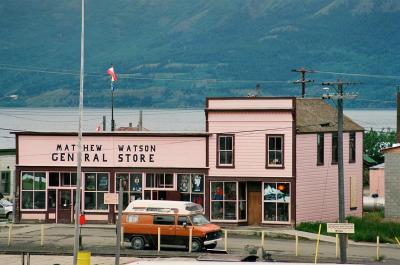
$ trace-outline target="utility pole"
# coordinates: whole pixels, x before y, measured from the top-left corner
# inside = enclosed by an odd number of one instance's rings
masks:
[[[114,85],[112,80],[111,82],[111,100],[112,98],[111,107],[111,131],[114,131],[115,129],[114,112]]]
[[[293,81],[294,84],[301,83],[302,90],[301,95],[302,98],[306,97],[305,96],[305,84],[310,82],[314,82],[314,80],[306,80],[305,78],[305,74],[308,73],[314,73],[314,70],[308,70],[303,67],[299,68],[301,69],[293,69],[290,71],[295,72],[300,72],[301,74],[301,79],[299,80]]]
[[[79,108],[79,120],[78,137],[77,170],[77,177],[76,192],[75,203],[74,238],[73,263],[73,265],[77,265],[77,260],[79,248],[79,240],[81,237],[79,226],[79,219],[81,208],[81,194],[82,172],[81,168],[82,164],[82,134],[83,112],[83,99],[84,77],[84,27],[85,1],[81,0],[81,47],[80,70],[80,85]]]
[[[120,259],[120,255],[121,235],[121,225],[122,211],[123,203],[123,199],[124,183],[122,177],[120,177],[119,180],[118,202],[118,218],[116,223],[117,233],[116,241],[115,258],[115,265],[119,265]]]
[[[345,223],[345,209],[344,186],[344,175],[343,152],[343,99],[355,98],[355,94],[343,95],[343,84],[347,85],[360,84],[353,82],[344,82],[339,80],[336,82],[325,82],[321,84],[328,86],[337,85],[337,94],[330,95],[329,93],[323,95],[323,99],[337,99],[338,118],[338,157],[338,185],[339,207],[339,223]],[[345,234],[339,234],[340,258],[342,264],[347,263],[347,254]]]
[[[396,105],[397,111],[397,116],[396,133],[396,137],[397,143],[400,143],[400,85],[398,85],[397,88],[397,107]]]

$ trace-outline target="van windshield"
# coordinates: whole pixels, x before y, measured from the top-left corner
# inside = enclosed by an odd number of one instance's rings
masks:
[[[211,223],[202,215],[200,214],[196,215],[191,216],[191,218],[193,225],[202,225]]]

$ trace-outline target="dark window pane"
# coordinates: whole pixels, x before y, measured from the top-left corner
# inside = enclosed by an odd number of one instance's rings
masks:
[[[131,174],[130,179],[131,191],[141,191],[142,189],[142,175],[140,174]]]
[[[223,198],[223,183],[221,182],[212,182],[211,186],[212,200],[222,200]]]
[[[173,187],[173,174],[165,174],[165,187]]]
[[[34,176],[34,189],[37,190],[45,190],[46,188],[46,174],[44,173],[35,173]]]
[[[239,204],[239,219],[244,220],[242,219],[246,219],[246,212],[247,208],[246,205],[246,201],[240,201]]]
[[[97,192],[97,209],[100,210],[106,210],[108,209],[108,205],[104,204],[104,193],[102,192]]]
[[[67,173],[63,172],[62,174],[61,172],[62,185],[65,186],[70,186],[71,184],[71,178],[70,173]]]
[[[188,174],[178,174],[177,178],[178,184],[178,191],[181,192],[189,192],[190,182],[190,175]]]
[[[120,189],[120,180],[122,177],[123,188],[124,186],[124,191],[128,191],[129,185],[129,175],[127,174],[117,174],[115,179],[116,183],[116,191],[119,191]]]
[[[71,206],[71,193],[68,189],[68,191],[60,191],[60,204],[61,208],[65,209],[69,209]]]
[[[226,164],[232,164],[233,162],[232,156],[232,152],[231,151],[227,151],[227,155]]]
[[[59,186],[59,172],[50,172],[49,175],[49,186],[55,186],[55,187]]]
[[[146,187],[153,187],[154,179],[154,174],[146,174]]]
[[[270,137],[268,138],[269,142],[269,150],[275,150],[275,139],[272,137]]]
[[[221,137],[223,136],[219,137],[219,146],[220,150],[226,150],[225,137]]]
[[[236,202],[224,202],[225,209],[224,214],[224,219],[227,220],[236,220]]]
[[[37,209],[45,209],[45,204],[46,200],[45,195],[45,191],[35,191],[34,194],[34,208]]]
[[[279,137],[274,138],[276,139],[276,144],[275,149],[278,150],[282,150],[282,139],[283,138]]]
[[[178,225],[184,225],[184,223],[188,224],[189,226],[189,223],[187,217],[183,216],[179,216],[178,219]]]
[[[94,192],[85,192],[85,209],[88,210],[95,210],[96,208],[96,193]]]
[[[277,221],[288,221],[289,219],[289,204],[287,203],[278,203],[277,206]]]
[[[216,201],[211,203],[211,219],[223,219],[223,202],[219,201]]]
[[[99,173],[97,176],[97,190],[100,191],[108,191],[108,174],[103,173]]]
[[[85,175],[85,189],[87,190],[91,190],[91,191],[96,189],[96,174],[92,173],[88,173],[86,174]]]
[[[22,191],[22,208],[25,209],[33,209],[33,192],[31,191]]]
[[[233,150],[233,137],[229,136],[230,137],[226,137],[226,150]]]
[[[76,186],[77,182],[77,173],[71,173],[71,186]]]
[[[55,209],[56,207],[56,191],[54,190],[48,190],[48,208],[51,209]]]
[[[25,190],[33,190],[33,173],[31,172],[25,172],[22,177],[22,189]]]
[[[276,203],[271,203],[265,202],[264,205],[264,220],[267,221],[276,221]]]
[[[174,225],[175,223],[175,221],[174,216],[166,215],[155,215],[153,221],[154,224],[165,225]]]
[[[239,200],[246,200],[246,183],[244,182],[239,182]]]
[[[204,200],[203,198],[203,194],[192,194],[191,199],[191,201],[202,206],[203,206]]]

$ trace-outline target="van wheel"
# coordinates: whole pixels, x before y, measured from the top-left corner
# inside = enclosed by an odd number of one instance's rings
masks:
[[[135,250],[143,250],[145,246],[145,244],[143,238],[141,237],[136,236],[131,239],[131,247]]]
[[[206,245],[206,248],[209,249],[214,249],[217,245],[217,243],[213,243],[213,244]]]
[[[201,241],[198,239],[193,239],[192,242],[192,251],[195,252],[199,252],[201,251],[203,246],[202,245]]]
[[[10,222],[12,222],[12,217],[13,219],[12,212],[9,212],[6,216],[7,220]]]

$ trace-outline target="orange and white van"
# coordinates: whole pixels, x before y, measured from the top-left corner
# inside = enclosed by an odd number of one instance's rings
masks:
[[[124,240],[130,242],[133,249],[140,250],[146,247],[155,248],[158,246],[158,228],[160,228],[160,245],[166,245],[185,246],[187,249],[189,245],[189,234],[192,229],[192,251],[200,251],[204,248],[215,248],[217,244],[217,240],[221,239],[222,232],[219,226],[210,223],[203,214],[203,210],[202,206],[191,202],[177,201],[153,200],[137,200],[130,203],[123,213],[122,218],[122,223],[124,234]]]

